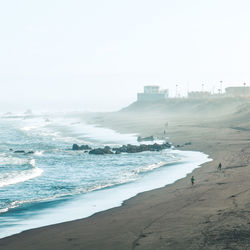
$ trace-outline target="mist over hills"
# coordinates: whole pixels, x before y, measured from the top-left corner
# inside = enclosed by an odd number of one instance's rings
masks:
[[[168,127],[181,126],[190,126],[209,127],[231,128],[238,130],[246,130],[250,129],[250,102],[249,98],[226,98],[207,98],[202,99],[180,98],[170,98],[166,100],[160,101],[135,102],[117,112],[99,113],[89,113],[81,116],[90,123],[112,128],[127,133],[129,132],[136,133],[140,131],[141,134],[146,136],[150,135],[150,131],[155,131],[155,134],[161,135],[168,123]]]
[[[235,113],[244,113],[250,111],[250,100],[246,98],[229,98],[212,98],[202,99],[180,98],[173,98],[160,101],[135,102],[127,107],[123,108],[120,112],[128,112],[151,113],[165,113],[171,115],[186,114],[190,114],[194,116],[209,116],[213,117]]]

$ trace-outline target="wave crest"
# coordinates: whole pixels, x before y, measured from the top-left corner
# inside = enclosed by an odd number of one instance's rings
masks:
[[[35,166],[35,159],[31,159],[29,163],[31,167],[31,168],[26,170],[20,171],[14,171],[7,173],[0,174],[0,187],[4,187],[5,186],[19,183],[24,182],[37,177],[41,175],[43,172],[43,170]]]

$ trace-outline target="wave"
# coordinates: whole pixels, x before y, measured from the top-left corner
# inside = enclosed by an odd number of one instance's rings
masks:
[[[5,154],[1,154],[0,157],[0,165],[20,165],[29,164],[29,160],[22,158],[15,157],[9,156],[8,156]]]
[[[134,173],[138,174],[148,172],[161,167],[163,166],[172,165],[177,163],[181,161],[181,158],[178,158],[173,156],[171,157],[175,160],[166,162],[161,162],[153,164],[147,166],[141,167],[133,171]]]
[[[133,172],[137,174],[146,172],[151,171],[155,169],[163,166],[167,164],[167,162],[160,162],[158,163],[153,164],[146,166],[145,166],[133,171]]]
[[[13,171],[9,173],[6,173],[0,174],[0,187],[2,187],[19,183],[24,182],[37,177],[41,175],[43,172],[43,170],[35,166],[35,159],[31,159],[29,163],[31,167],[31,169],[20,171]]]
[[[44,152],[43,150],[39,151],[35,151],[34,155],[37,156],[42,156]]]
[[[122,181],[118,183],[100,184],[90,188],[78,188],[69,192],[66,192],[53,195],[49,197],[45,197],[27,200],[22,200],[10,202],[7,206],[7,207],[0,209],[0,214],[3,213],[5,213],[12,209],[19,207],[25,204],[33,203],[46,202],[54,201],[61,198],[64,198],[76,195],[93,192],[96,191],[103,189],[110,188],[115,186],[124,184],[133,181],[131,180],[125,180],[127,181]]]

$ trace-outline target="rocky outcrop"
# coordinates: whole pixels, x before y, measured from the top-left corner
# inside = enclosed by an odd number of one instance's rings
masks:
[[[95,154],[100,155],[109,154],[113,154],[113,152],[112,152],[110,147],[108,146],[103,147],[105,148],[97,148],[90,151],[89,150],[89,154]]]
[[[34,151],[29,151],[24,154],[34,154]]]
[[[25,151],[23,150],[18,150],[14,151],[14,153],[25,153]]]
[[[133,145],[127,144],[129,145],[124,145],[121,147],[117,148],[113,148],[113,152],[114,151],[117,153],[123,153],[121,152],[128,153],[136,153],[146,151],[160,151],[164,149],[170,148],[171,146],[170,144],[166,142],[167,143],[159,144],[155,143],[150,145],[142,144],[138,146],[137,145]]]
[[[91,150],[92,148],[87,145],[83,145],[79,146],[78,144],[73,144],[72,149],[73,150]]]
[[[176,148],[188,146],[193,144],[191,142],[187,142],[182,145],[178,144],[177,146],[176,144]]]
[[[156,144],[148,145],[143,144],[136,146],[138,145],[132,145],[130,144],[121,146],[121,147],[112,148],[112,149],[108,146],[107,146],[103,148],[97,148],[90,151],[89,150],[89,154],[95,154],[100,155],[109,154],[132,153],[137,153],[147,151],[160,151],[164,149],[170,148],[171,146],[168,142],[161,144],[154,143]]]
[[[14,151],[14,153],[18,153],[29,154],[34,154],[34,151],[29,151],[27,152],[23,150],[18,150]],[[11,148],[10,151],[13,151]]]

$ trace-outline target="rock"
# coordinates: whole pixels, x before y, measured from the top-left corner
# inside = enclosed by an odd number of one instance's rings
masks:
[[[131,144],[120,146],[122,147],[112,148],[112,149],[108,146],[103,147],[105,148],[97,148],[90,151],[89,150],[89,154],[97,154],[101,155],[108,154],[113,154],[114,151],[116,153],[114,154],[129,153],[136,153],[146,151],[160,151],[164,149],[170,148],[171,146],[170,144],[166,142],[167,143],[159,144],[156,143],[151,145],[142,144],[138,146],[136,145],[131,145]]]
[[[129,144],[125,146],[124,144],[122,147],[118,148],[113,148],[113,151],[121,153],[123,152],[126,153],[136,153],[146,151],[158,151],[172,147],[171,146],[169,143],[159,144],[156,143],[151,145],[142,144],[138,146],[134,145],[131,145]]]
[[[104,153],[103,149],[99,148],[95,149],[94,149],[90,151],[89,150],[89,154],[95,154],[100,155],[104,155]]]
[[[73,144],[72,149],[73,150],[91,150],[92,148],[87,145],[83,145],[79,146],[78,144]]]
[[[103,148],[97,148],[90,151],[89,150],[89,154],[95,154],[100,155],[109,154],[113,154],[113,153],[110,148],[111,147],[107,147]]]
[[[25,153],[27,154],[34,154],[34,151],[29,151],[27,152]]]
[[[72,149],[73,150],[79,150],[79,146],[77,144],[73,144]]]
[[[91,150],[92,148],[87,145],[81,145],[79,148],[79,150]]]
[[[154,139],[154,137],[153,136],[145,137],[138,136],[137,140],[138,142],[147,141],[153,141]]]
[[[14,151],[14,153],[25,153],[25,151],[23,150],[18,150]]]
[[[105,154],[113,154],[113,152],[112,152],[110,147],[109,146],[105,146],[104,149],[103,149]]]

